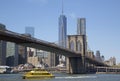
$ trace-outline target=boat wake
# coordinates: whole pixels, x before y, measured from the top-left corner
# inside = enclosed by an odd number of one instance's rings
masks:
[[[57,79],[71,79],[84,78],[97,78],[97,76],[74,76],[76,77],[72,76],[67,76],[69,77],[54,77]]]

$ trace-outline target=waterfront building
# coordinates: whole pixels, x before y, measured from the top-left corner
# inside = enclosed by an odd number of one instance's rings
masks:
[[[56,62],[56,57],[57,55],[53,53],[40,50],[37,50],[37,55],[40,59],[41,62],[46,64],[50,67],[55,67],[57,65]]]
[[[48,52],[41,50],[37,50],[37,57],[39,57],[39,62],[41,65],[48,64],[47,61],[48,63]]]
[[[0,41],[0,65],[6,65],[6,42],[1,40]]]
[[[86,35],[86,19],[84,18],[78,18],[77,21],[77,35]]]
[[[6,65],[6,42],[1,40],[0,41],[0,65]],[[0,23],[0,30],[3,31],[7,28],[6,27],[4,24]]]
[[[58,60],[58,55],[57,55],[54,53],[49,52],[48,55],[48,63],[46,63],[50,66],[48,67],[53,67],[57,66],[58,63],[57,58]]]
[[[39,57],[35,56],[33,57],[29,57],[27,58],[27,62],[37,67],[40,63]]]
[[[16,44],[11,42],[7,42],[7,49],[6,53],[7,51],[6,56],[6,65],[11,66],[17,66],[18,64],[18,45],[16,45]]]
[[[18,65],[18,56],[17,49],[18,49],[16,45],[15,47],[15,43],[9,42],[7,42],[7,49],[6,53],[7,51],[6,56],[6,65],[11,66]],[[16,52],[15,53],[15,51],[16,51]]]
[[[18,48],[18,52],[19,56],[17,57],[19,57],[18,64],[25,64],[27,61],[27,47],[19,45]]]
[[[26,48],[23,46],[21,46],[11,42],[7,42],[7,47],[6,60],[6,65],[11,66],[16,66],[20,64],[25,64],[27,59],[26,52]]]
[[[110,65],[112,66],[116,65],[116,58],[114,57],[110,57],[109,62],[110,60]]]
[[[110,59],[105,61],[105,65],[106,64],[110,66],[112,66],[116,65],[116,58],[114,57],[110,57]]]

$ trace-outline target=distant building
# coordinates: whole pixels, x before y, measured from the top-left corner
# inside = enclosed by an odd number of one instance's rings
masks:
[[[1,40],[0,41],[0,65],[6,65],[6,42]],[[0,30],[4,31],[6,28],[6,26],[4,24],[0,23]]]
[[[114,57],[110,57],[109,62],[110,60],[110,64],[111,66],[116,65],[116,58]]]
[[[93,59],[95,59],[94,52],[90,50],[87,51],[87,56]]]
[[[110,59],[104,62],[107,63],[105,64],[112,66],[116,65],[116,58],[114,57],[110,57]]]
[[[21,46],[11,42],[7,42],[7,48],[6,53],[7,51],[6,56],[6,65],[11,66],[16,66],[20,64],[25,64],[27,59],[26,48],[23,46]]]
[[[6,42],[1,40],[0,41],[0,65],[6,65]]]
[[[36,56],[36,49],[35,48],[27,47],[27,57],[32,57]]]
[[[18,52],[19,56],[18,55],[19,59],[18,62],[19,64],[23,64],[27,63],[27,48],[23,46],[20,46],[19,44],[18,48]]]
[[[105,58],[102,54],[101,59],[103,63],[105,60]]]
[[[54,53],[49,52],[48,57],[48,63],[46,63],[50,66],[48,67],[53,67],[57,66],[58,63],[57,58],[58,60],[58,55],[57,55]]]
[[[28,60],[27,59],[28,63],[29,63],[37,67],[40,63],[39,57],[35,56],[33,57],[29,57],[27,58]]]
[[[36,54],[37,53],[36,55],[40,57],[44,57],[42,58],[47,57],[48,57],[48,52],[41,50],[37,50]]]
[[[7,51],[6,56],[6,65],[11,66],[19,65],[18,64],[18,50],[16,50],[17,48],[15,45],[15,43],[9,42],[7,42],[7,46],[6,44],[7,48],[6,53]],[[16,47],[16,48],[15,49],[15,47]],[[16,51],[17,52],[15,52],[15,51]],[[16,56],[15,54],[16,53]]]
[[[16,45],[16,44],[11,42],[7,42],[7,47],[6,60],[6,65],[11,66],[17,66],[18,64],[18,45]]]
[[[30,34],[32,38],[33,36],[34,38],[34,30],[35,32],[34,27],[26,27],[25,30],[25,34]]]
[[[101,55],[99,50],[96,51],[96,56],[95,57],[97,61],[102,62]]]
[[[56,61],[57,57],[56,58],[57,55],[53,53],[40,50],[37,50],[37,55],[41,60],[43,62],[47,64],[48,64],[49,67],[53,67],[57,65]]]
[[[46,66],[46,64],[48,68],[48,66],[51,67],[55,67],[56,65],[55,61],[56,62],[55,56],[57,56],[53,53],[48,52],[40,50],[37,50],[37,56],[32,57],[28,57],[28,63],[30,63],[37,67],[37,66],[42,65]]]
[[[78,18],[77,21],[77,35],[86,35],[86,19],[84,18]]]

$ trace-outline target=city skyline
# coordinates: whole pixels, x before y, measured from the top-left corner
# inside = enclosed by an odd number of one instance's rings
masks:
[[[71,1],[66,0],[64,1],[65,13],[64,13],[67,17],[68,23],[67,34],[76,34],[77,24],[77,19],[78,17],[82,18],[82,17],[86,18],[86,33],[88,37],[88,42],[90,49],[94,51],[95,52],[96,50],[100,50],[101,54],[104,55],[106,60],[113,56],[115,56],[117,60],[117,62],[120,62],[120,55],[119,57],[120,49],[118,40],[119,41],[120,41],[119,34],[119,30],[120,30],[119,26],[119,22],[120,16],[119,17],[120,12],[119,10],[120,4],[119,6],[120,1],[118,0],[112,1],[114,0],[104,0],[96,1],[97,0],[88,1],[87,0],[81,1],[83,0]],[[58,41],[58,18],[61,12],[61,1],[59,0],[54,1],[54,0],[49,1],[47,0],[22,0],[18,1],[14,0],[10,1],[6,0],[1,0],[0,7],[1,11],[0,12],[0,23],[1,23],[5,24],[7,29],[12,31],[20,33],[24,33],[24,30],[26,26],[31,26],[35,27],[36,32],[35,35],[36,38],[52,42]]]

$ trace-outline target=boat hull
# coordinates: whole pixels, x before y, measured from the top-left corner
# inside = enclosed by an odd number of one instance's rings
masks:
[[[23,76],[23,79],[43,79],[54,78],[56,76]]]
[[[31,71],[26,73],[21,77],[24,79],[43,79],[56,77],[54,75],[43,69],[34,69]]]

